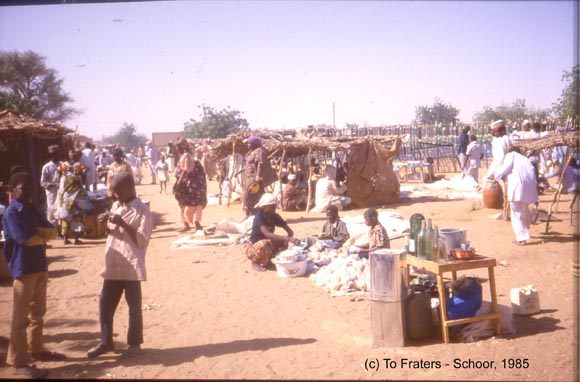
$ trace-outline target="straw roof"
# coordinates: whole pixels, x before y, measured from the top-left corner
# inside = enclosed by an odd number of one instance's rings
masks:
[[[512,142],[512,146],[522,149],[534,151],[560,146],[566,146],[578,149],[580,146],[580,131],[569,131],[561,133],[552,133],[544,137],[532,139],[516,140]]]
[[[0,113],[0,137],[21,136],[32,136],[39,139],[54,139],[74,132],[70,129],[56,123],[44,121],[22,116],[13,110],[5,110]]]
[[[220,160],[227,157],[233,153],[245,155],[249,151],[244,140],[252,135],[258,136],[262,141],[263,146],[269,152],[271,156],[281,156],[284,151],[287,158],[297,157],[318,151],[323,152],[346,151],[352,146],[361,144],[370,140],[375,142],[382,146],[387,146],[390,150],[394,144],[395,149],[394,156],[398,151],[401,144],[400,138],[395,136],[377,136],[360,138],[344,137],[334,137],[330,138],[322,137],[297,136],[274,131],[268,132],[241,132],[223,139],[218,139],[214,140],[210,151],[209,156],[217,160]]]

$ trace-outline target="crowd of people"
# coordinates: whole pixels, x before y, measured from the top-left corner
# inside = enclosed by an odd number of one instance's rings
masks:
[[[11,202],[4,214],[2,222],[5,239],[5,255],[13,280],[13,312],[7,361],[20,374],[35,378],[43,377],[43,372],[28,363],[28,352],[36,360],[61,360],[65,355],[46,350],[42,342],[43,318],[46,311],[46,289],[48,280],[46,250],[48,241],[60,236],[65,244],[80,243],[85,214],[91,210],[90,194],[102,190],[114,201],[111,208],[97,218],[107,233],[102,287],[99,302],[100,342],[86,353],[89,358],[96,357],[114,350],[113,333],[113,316],[123,293],[129,307],[128,353],[139,352],[143,339],[143,321],[141,311],[141,282],[146,280],[145,256],[153,228],[153,219],[148,206],[137,195],[135,185],[141,182],[140,174],[142,166],[150,171],[152,183],[160,183],[159,193],[166,193],[170,172],[175,175],[172,191],[178,205],[178,220],[184,225],[179,231],[202,230],[202,212],[208,202],[207,183],[210,172],[216,174],[216,167],[209,165],[208,154],[210,140],[205,140],[196,148],[183,138],[160,153],[152,144],[128,154],[119,147],[101,151],[88,142],[84,148],[71,148],[64,159],[59,146],[49,146],[47,162],[42,168],[40,183],[45,190],[47,203],[45,213],[40,213],[33,204],[34,178],[20,166],[13,167],[9,184]],[[331,248],[338,248],[353,240],[346,225],[338,214],[352,202],[346,194],[348,178],[337,170],[346,163],[325,164],[322,175],[314,166],[307,177],[300,169],[286,169],[285,173],[275,171],[260,138],[252,136],[246,140],[248,151],[242,167],[242,201],[245,214],[253,219],[245,253],[255,271],[264,271],[272,266],[272,259],[291,244],[309,246],[316,243]],[[538,204],[543,179],[562,175],[569,148],[557,147],[548,152],[521,152],[512,144],[514,140],[541,136],[536,124],[524,122],[521,131],[508,136],[504,122],[500,120],[490,124],[492,161],[485,178],[503,183],[505,200],[504,217],[510,219],[516,239],[514,244],[525,245],[530,239],[530,204]],[[296,211],[304,210],[310,201],[306,189],[309,182],[313,182],[315,211],[325,212],[327,218],[319,234],[300,239],[296,238],[293,230],[277,210]],[[457,152],[464,175],[479,181],[479,170],[484,155],[483,147],[467,126],[462,130]],[[369,208],[364,213],[364,221],[368,228],[356,253],[360,257],[368,257],[373,251],[391,247],[385,227],[379,222],[377,209]],[[569,162],[571,176],[563,177],[565,191],[579,192],[580,154],[576,151]],[[278,174],[283,174],[285,187],[276,189]],[[222,175],[217,178],[223,182],[229,178]],[[274,233],[278,226],[285,234]]]

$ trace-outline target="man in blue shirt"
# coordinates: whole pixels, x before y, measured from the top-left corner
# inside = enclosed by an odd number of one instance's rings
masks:
[[[458,138],[457,153],[459,160],[462,172],[464,172],[468,168],[466,161],[467,156],[466,155],[467,147],[469,144],[469,139],[468,134],[471,128],[470,126],[464,126]]]
[[[14,198],[5,212],[2,223],[5,237],[4,251],[9,270],[13,279],[13,310],[7,359],[7,363],[14,367],[17,374],[33,378],[42,378],[45,373],[32,365],[27,365],[29,349],[33,359],[41,361],[49,361],[63,359],[64,355],[45,350],[42,341],[42,336],[46,306],[46,294],[48,278],[48,266],[46,254],[46,240],[54,239],[57,234],[56,228],[49,223],[44,215],[34,208],[33,201],[34,180],[30,174],[23,172],[12,175],[9,182],[9,187]]]

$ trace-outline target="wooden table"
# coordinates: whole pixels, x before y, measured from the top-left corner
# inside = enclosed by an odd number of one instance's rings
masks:
[[[469,323],[488,320],[492,320],[496,336],[500,334],[500,315],[498,308],[494,270],[496,263],[496,259],[481,256],[477,256],[469,260],[453,260],[436,262],[418,258],[415,256],[407,255],[407,265],[425,269],[436,274],[438,291],[440,303],[440,311],[442,335],[445,343],[449,343],[449,327]],[[479,268],[488,268],[489,282],[492,304],[492,313],[487,315],[453,320],[448,320],[447,313],[445,290],[445,286],[443,280],[443,274],[451,271],[453,280],[456,281],[456,272],[475,269]]]

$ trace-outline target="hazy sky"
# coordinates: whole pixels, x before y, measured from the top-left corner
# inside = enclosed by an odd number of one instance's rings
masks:
[[[64,81],[64,87],[82,113],[64,124],[96,139],[113,133],[125,122],[134,123],[141,132],[180,131],[190,118],[199,119],[201,103],[220,109],[227,106],[243,112],[252,128],[299,128],[318,123],[333,124],[332,105],[336,105],[336,127],[351,123],[376,125],[410,123],[417,105],[431,105],[436,96],[460,109],[460,120],[471,122],[473,114],[487,105],[495,106],[522,98],[532,107],[551,107],[562,91],[561,74],[573,67],[573,5],[571,1],[465,2],[409,2],[405,1],[369,2],[164,1],[139,3],[0,7],[0,50],[32,50],[46,57],[48,66],[57,70]]]

